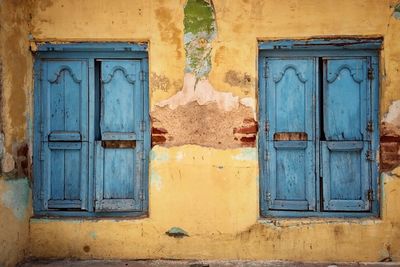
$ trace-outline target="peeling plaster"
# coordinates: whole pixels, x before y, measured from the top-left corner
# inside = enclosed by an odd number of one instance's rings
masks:
[[[212,6],[211,1],[201,0],[188,0],[184,8],[184,42],[186,54],[186,64],[185,71],[188,73],[193,73],[195,76],[197,81],[202,78],[207,76],[211,69],[211,60],[212,42],[216,36],[216,27],[214,11]]]
[[[191,102],[185,105],[179,105],[175,110],[168,107],[158,107],[157,105],[151,113],[153,128],[152,132],[163,133],[161,134],[153,134],[152,139],[153,146],[157,144],[162,145],[167,147],[191,144],[222,149],[244,147],[254,147],[255,145],[257,130],[257,123],[253,118],[253,110],[249,107],[237,103],[238,107],[228,111],[220,109],[217,102],[211,102],[202,105],[197,102]]]
[[[194,144],[224,149],[229,148],[255,146],[257,129],[255,99],[248,97],[241,99],[231,93],[217,91],[208,79],[208,75],[211,70],[211,60],[212,42],[216,38],[217,30],[213,5],[211,1],[203,0],[188,0],[184,8],[184,40],[186,55],[186,64],[182,90],[168,99],[159,102],[152,107],[151,116],[153,125],[152,132],[152,145],[174,146],[188,144]],[[254,85],[251,78],[247,73],[241,78],[239,74],[231,72],[227,77],[228,82],[243,87],[250,92],[250,87]],[[159,75],[152,74],[152,83],[155,89],[160,88],[164,91],[168,88],[170,83],[168,79]],[[256,132],[247,132],[248,127]]]
[[[383,119],[383,122],[390,123],[400,127],[400,100],[399,100],[392,102],[392,103],[389,107],[389,109],[387,113],[385,115]]]
[[[239,97],[235,96],[231,93],[217,92],[213,87],[210,82],[206,79],[199,80],[196,86],[196,76],[191,73],[186,73],[184,77],[184,82],[183,89],[169,99],[159,102],[156,106],[163,107],[167,106],[171,109],[175,109],[179,106],[186,105],[190,103],[195,102],[200,105],[204,105],[208,104],[212,102],[217,102],[218,108],[223,110],[228,111],[238,108],[239,102]]]

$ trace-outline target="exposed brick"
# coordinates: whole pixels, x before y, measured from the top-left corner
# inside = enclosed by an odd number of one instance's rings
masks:
[[[162,128],[158,128],[152,127],[152,134],[164,134],[168,133],[166,129]]]
[[[399,149],[397,145],[395,145],[399,143],[393,142],[381,142],[381,150],[383,150],[387,153],[388,152],[397,152]]]
[[[244,126],[240,128],[234,128],[233,131],[234,135],[235,133],[246,134],[252,134],[257,133],[258,129],[258,125],[256,124],[257,125]]]
[[[166,138],[165,136],[161,135],[152,135],[152,146],[163,144],[165,143],[167,139]]]
[[[400,138],[398,137],[393,136],[389,136],[385,135],[387,136],[381,136],[380,139],[381,142],[400,142]]]
[[[241,137],[240,140],[241,142],[248,143],[255,143],[256,139],[256,136],[254,135],[249,137],[245,136]]]
[[[381,171],[389,171],[396,167],[400,165],[400,142],[381,142],[380,147],[380,167]]]

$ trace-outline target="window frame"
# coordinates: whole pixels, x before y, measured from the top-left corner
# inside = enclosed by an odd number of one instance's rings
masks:
[[[34,217],[128,217],[148,216],[149,202],[149,161],[150,143],[149,90],[149,82],[148,47],[147,43],[136,43],[115,42],[111,43],[81,43],[53,44],[45,43],[39,44],[34,55],[34,91],[33,100],[34,116],[33,139],[33,195]],[[143,202],[141,211],[137,211],[121,212],[117,211],[107,212],[98,212],[94,211],[95,191],[94,166],[95,164],[95,121],[97,118],[95,111],[96,101],[98,101],[95,91],[100,90],[97,86],[95,70],[95,63],[97,59],[136,60],[141,60],[141,70],[143,73],[143,98],[144,142],[144,153],[142,182]],[[46,60],[52,60],[55,59],[64,60],[73,59],[86,60],[88,67],[88,129],[89,143],[88,166],[88,190],[87,211],[65,210],[46,210],[42,209],[41,200],[42,189],[41,164],[40,154],[41,144],[41,135],[40,131],[41,115],[41,97],[39,89],[41,85],[41,63]]]
[[[282,58],[301,57],[355,57],[359,56],[366,57],[370,57],[373,68],[373,75],[374,79],[371,82],[371,110],[373,131],[371,141],[371,148],[376,154],[379,148],[379,88],[380,82],[379,67],[380,51],[382,44],[382,38],[373,38],[369,39],[321,39],[299,40],[284,40],[258,41],[258,103],[259,133],[258,140],[260,184],[259,189],[259,196],[260,214],[261,218],[320,217],[352,218],[379,217],[380,213],[380,191],[381,189],[377,157],[373,155],[371,178],[373,193],[373,198],[370,211],[364,212],[321,211],[320,206],[321,200],[320,183],[319,174],[315,179],[315,195],[317,211],[286,211],[268,210],[267,198],[268,184],[267,186],[265,156],[267,152],[266,141],[267,137],[266,110],[267,99],[266,90],[266,73],[265,62],[267,57],[278,57]],[[317,163],[320,160],[321,154],[319,146],[315,144],[315,159]],[[319,89],[319,74],[316,78],[317,90],[317,96]],[[316,101],[317,107],[323,104]],[[315,74],[319,72],[317,64]],[[318,112],[315,112],[314,117],[318,118],[317,116]]]

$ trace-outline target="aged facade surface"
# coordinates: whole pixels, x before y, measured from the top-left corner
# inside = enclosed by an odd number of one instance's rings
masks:
[[[1,0],[0,5],[0,246],[0,266],[11,266],[27,258],[132,259],[270,259],[332,261],[400,261],[400,4],[397,0],[290,0],[286,1],[272,0],[119,0],[113,1],[67,0]],[[260,211],[263,199],[261,161],[268,159],[259,148],[260,131],[266,131],[265,122],[260,123],[260,106],[270,102],[260,103],[260,44],[276,40],[322,40],[326,43],[344,40],[360,44],[358,52],[363,50],[362,42],[373,40],[379,42],[377,75],[364,78],[376,81],[378,93],[375,99],[378,108],[375,112],[379,137],[374,155],[366,156],[378,166],[375,192],[363,197],[376,201],[377,212],[361,216],[309,216],[305,214],[291,218],[284,216],[262,217]],[[148,58],[143,80],[147,85],[148,97],[148,132],[151,138],[146,159],[149,163],[144,196],[148,206],[140,216],[44,216],[34,210],[34,199],[43,197],[32,189],[38,181],[35,153],[36,111],[35,101],[42,75],[35,67],[42,46],[53,47],[86,43],[98,43],[111,48],[115,42],[141,47]],[[122,146],[139,146],[141,139],[137,135],[123,139]],[[102,59],[88,67],[89,81],[92,69],[103,69],[106,56],[98,54]],[[293,137],[277,136],[283,140],[309,140],[302,132]],[[348,68],[355,81],[362,85],[361,79]],[[137,76],[124,72],[127,80]],[[75,80],[81,84],[82,76]]]

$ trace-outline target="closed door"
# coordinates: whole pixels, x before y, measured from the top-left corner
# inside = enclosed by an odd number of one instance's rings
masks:
[[[269,210],[315,210],[315,149],[314,116],[315,108],[313,101],[315,90],[315,78],[314,74],[315,62],[313,58],[266,58],[267,75],[266,88],[267,101],[266,105],[267,129],[266,151],[267,185],[267,204]]]
[[[100,69],[100,137],[95,143],[96,154],[95,169],[96,196],[95,207],[96,211],[137,211],[142,209],[142,187],[141,189],[144,155],[143,142],[144,138],[143,119],[143,106],[144,98],[140,76],[140,60],[100,60]]]
[[[41,123],[40,127],[41,137],[41,150],[40,155],[42,176],[45,177],[42,181],[42,205],[44,209],[87,209],[88,169],[88,96],[87,61],[83,60],[49,60],[42,63],[42,67],[40,92],[42,104],[41,111]]]

